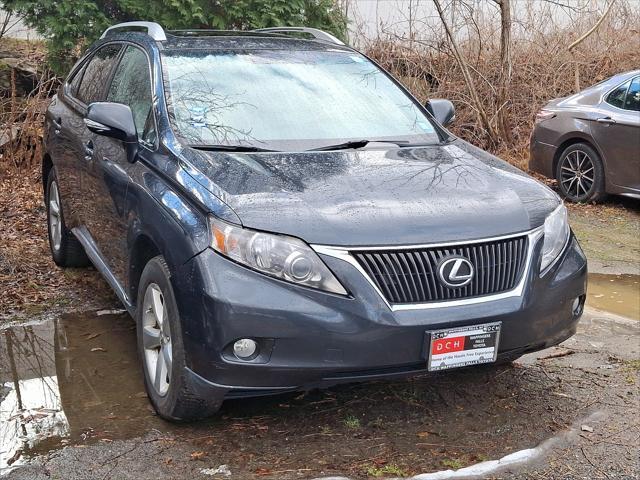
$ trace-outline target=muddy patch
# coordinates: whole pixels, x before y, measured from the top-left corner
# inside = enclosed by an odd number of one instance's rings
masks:
[[[596,274],[589,274],[589,281],[587,299],[587,304],[596,309],[613,313],[633,319],[640,320],[640,276],[636,275],[618,275]]]

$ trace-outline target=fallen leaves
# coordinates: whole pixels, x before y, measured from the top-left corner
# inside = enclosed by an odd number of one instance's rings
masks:
[[[206,455],[207,454],[203,451],[195,451],[190,454],[190,459],[193,460],[203,460]]]
[[[49,249],[45,207],[43,199],[43,190],[38,165],[33,165],[31,170],[19,172],[0,172],[0,265],[0,283],[2,287],[0,298],[0,317],[19,313],[29,315],[42,314],[56,308],[75,306],[79,297],[86,302],[92,301],[102,305],[113,302],[115,298],[105,282],[94,269],[59,269],[52,260]],[[90,289],[93,293],[89,299],[86,294]]]

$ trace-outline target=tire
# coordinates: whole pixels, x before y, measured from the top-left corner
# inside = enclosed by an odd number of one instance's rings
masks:
[[[170,421],[190,421],[210,416],[220,409],[223,397],[214,395],[201,396],[194,392],[188,379],[185,364],[185,355],[181,324],[177,305],[170,278],[170,271],[163,257],[158,256],[151,259],[144,268],[139,284],[136,314],[138,353],[143,366],[145,388],[151,403],[159,416]],[[159,360],[161,359],[160,372],[156,376]],[[157,316],[161,310],[161,318]],[[167,362],[171,365],[166,368]]]
[[[47,218],[48,236],[50,248],[53,260],[59,267],[85,267],[90,265],[90,261],[87,256],[84,249],[79,241],[67,227],[64,218],[64,213],[62,204],[60,200],[60,195],[55,168],[52,168],[46,178],[45,199]]]
[[[556,167],[556,178],[561,195],[569,201],[577,203],[587,203],[600,201],[606,196],[605,189],[605,176],[603,164],[599,155],[592,147],[585,143],[577,143],[566,148],[561,154]]]

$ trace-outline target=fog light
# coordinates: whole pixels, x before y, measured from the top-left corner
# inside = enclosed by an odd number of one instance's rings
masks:
[[[254,340],[250,339],[241,339],[236,341],[233,345],[233,349],[234,355],[238,358],[242,360],[246,360],[251,358],[256,353],[257,349],[257,344]]]
[[[575,298],[572,305],[572,309],[573,315],[577,317],[581,315],[583,311],[584,305],[585,296],[583,294],[582,296]]]

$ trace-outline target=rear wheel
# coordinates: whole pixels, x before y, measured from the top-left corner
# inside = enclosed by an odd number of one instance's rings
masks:
[[[65,220],[56,173],[54,167],[50,171],[46,180],[46,205],[49,243],[53,260],[59,267],[83,267],[88,266],[90,262],[81,244],[73,234],[66,226]]]
[[[170,271],[161,255],[150,260],[143,270],[138,291],[138,307],[136,313],[139,355],[143,363],[145,385],[150,400],[158,415],[170,421],[185,421],[199,419],[213,414],[218,410],[222,402],[222,397],[210,396],[203,398],[191,390],[187,377],[184,347],[178,309],[170,279]]]
[[[556,170],[556,178],[560,192],[568,200],[578,203],[599,201],[605,197],[604,182],[604,169],[600,156],[592,147],[584,143],[578,143],[570,146],[562,152]]]

